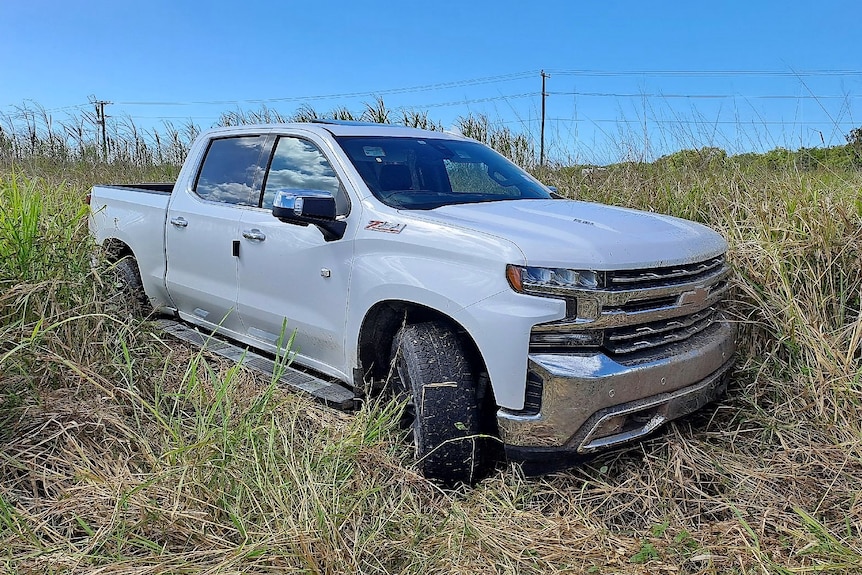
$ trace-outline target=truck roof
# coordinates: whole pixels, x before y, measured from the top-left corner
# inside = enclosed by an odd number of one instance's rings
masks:
[[[312,122],[292,123],[253,124],[246,124],[238,126],[218,127],[204,131],[201,135],[236,135],[254,132],[263,133],[289,129],[300,129],[318,133],[322,135],[327,133],[334,136],[405,137],[470,140],[464,136],[450,132],[442,132],[389,124],[384,124],[365,122],[330,120],[316,120]]]

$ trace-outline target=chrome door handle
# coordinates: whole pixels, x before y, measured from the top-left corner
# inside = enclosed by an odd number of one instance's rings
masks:
[[[180,216],[180,217],[171,218],[170,223],[175,226],[177,227],[181,227],[183,228],[188,226],[188,221],[184,218]]]
[[[266,235],[258,229],[254,228],[249,230],[244,230],[242,233],[243,237],[249,240],[256,241],[263,241],[266,239]]]

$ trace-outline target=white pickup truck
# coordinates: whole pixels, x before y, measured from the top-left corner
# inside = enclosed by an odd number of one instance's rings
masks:
[[[322,120],[314,123],[243,126],[208,130],[195,141],[175,184],[94,187],[91,193],[91,232],[127,277],[127,286],[141,288],[154,310],[268,354],[278,354],[285,325],[293,333],[294,365],[342,385],[359,399],[371,390],[386,388],[405,400],[421,471],[443,481],[472,481],[487,460],[483,454],[502,444],[508,458],[536,466],[570,464],[595,451],[642,438],[666,422],[695,411],[725,392],[735,350],[735,331],[721,311],[730,287],[725,240],[703,225],[663,215],[564,199],[486,146],[457,135],[408,128]]]

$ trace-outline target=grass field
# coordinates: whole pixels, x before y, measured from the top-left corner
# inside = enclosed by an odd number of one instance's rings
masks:
[[[862,565],[862,172],[823,167],[806,170],[739,165],[733,162],[622,164],[588,174],[573,168],[545,169],[537,175],[571,197],[669,213],[710,224],[729,240],[737,290],[733,313],[741,332],[739,363],[726,399],[676,424],[642,444],[605,454],[572,471],[527,480],[515,466],[501,468],[474,488],[444,491],[417,475],[398,427],[398,406],[373,403],[354,416],[330,411],[223,362],[165,338],[115,299],[110,267],[103,262],[93,269],[83,198],[93,183],[170,180],[177,167],[152,167],[152,162],[84,162],[38,154],[0,168],[0,573],[556,573],[860,573]]]

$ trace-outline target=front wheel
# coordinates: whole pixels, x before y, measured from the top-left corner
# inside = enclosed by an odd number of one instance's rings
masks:
[[[457,334],[448,326],[438,321],[404,326],[396,335],[392,349],[396,390],[408,397],[405,415],[411,422],[418,463],[423,475],[449,485],[460,483],[470,483],[478,479],[482,458],[481,450],[483,442],[480,436],[480,411],[475,380]]]

